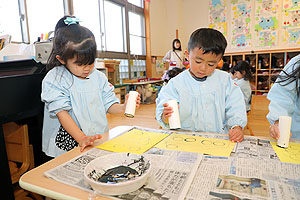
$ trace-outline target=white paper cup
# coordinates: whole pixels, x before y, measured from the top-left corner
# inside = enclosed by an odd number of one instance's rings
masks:
[[[292,118],[288,116],[280,116],[279,119],[279,128],[280,136],[277,142],[277,146],[284,148],[288,148],[289,141],[290,137],[290,133]]]
[[[139,93],[135,91],[130,91],[129,94],[125,111],[125,116],[132,118],[134,117],[136,108],[136,99]]]
[[[177,129],[181,128],[180,118],[179,113],[178,107],[177,100],[170,100],[166,102],[169,106],[170,107],[172,107],[173,111],[173,112],[170,118],[169,119],[169,125],[170,129]]]

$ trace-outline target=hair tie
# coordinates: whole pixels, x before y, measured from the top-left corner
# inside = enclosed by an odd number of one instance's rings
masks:
[[[69,26],[69,25],[74,24],[79,24],[80,20],[79,18],[73,17],[67,17],[64,21],[65,24]]]

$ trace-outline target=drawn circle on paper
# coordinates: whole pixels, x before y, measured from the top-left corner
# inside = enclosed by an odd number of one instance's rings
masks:
[[[207,140],[203,140],[200,142],[204,145],[212,145],[212,141]]]
[[[173,137],[173,140],[176,141],[182,141],[183,139],[183,137],[177,136]]]
[[[185,138],[184,141],[187,142],[196,142],[196,138]]]
[[[177,149],[178,147],[178,145],[174,144],[166,144],[166,148],[171,149]]]
[[[212,145],[219,146],[225,146],[225,143],[221,141],[217,141],[212,143],[214,144]]]

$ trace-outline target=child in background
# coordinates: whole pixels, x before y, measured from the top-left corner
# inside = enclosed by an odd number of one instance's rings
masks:
[[[229,133],[229,138],[231,141],[238,142],[242,141],[244,137],[243,132],[243,128],[247,123],[245,104],[243,100],[243,95],[239,87],[233,81],[228,73],[220,70],[215,70],[226,49],[227,43],[225,37],[217,30],[206,28],[202,28],[193,32],[189,40],[188,46],[190,66],[189,70],[184,71],[174,78],[170,80],[168,84],[162,88],[156,101],[156,119],[163,128],[169,128],[168,119],[173,113],[172,109],[166,102],[175,98],[179,104],[179,111],[182,129],[191,131],[195,131],[217,133]]]
[[[300,54],[290,60],[278,77],[275,83],[269,92],[267,97],[270,101],[269,108],[269,112],[267,118],[271,125],[270,128],[270,133],[271,137],[275,139],[279,139],[279,134],[280,136],[278,124],[279,120],[279,116],[288,116],[292,117],[291,134],[292,132],[291,138],[300,139],[300,78]]]
[[[47,64],[47,70],[49,70],[42,83],[42,89],[41,100],[45,102],[42,146],[45,153],[51,157],[56,157],[70,150],[79,145],[82,152],[85,147],[93,144],[95,140],[100,139],[102,134],[108,131],[108,127],[106,113],[119,113],[124,112],[127,103],[128,95],[126,97],[125,104],[120,104],[113,91],[114,87],[109,83],[105,75],[101,72],[94,69],[94,63],[97,51],[95,39],[93,33],[88,29],[80,25],[75,17],[63,17],[57,24],[53,44],[53,48]],[[141,99],[137,96],[137,108]]]
[[[182,72],[183,70],[179,68],[176,67],[172,69],[167,71],[164,77],[162,78],[164,82],[164,86],[165,85],[173,78]]]
[[[181,43],[179,39],[174,39],[172,43],[172,50],[169,50],[166,54],[163,59],[163,62],[166,63],[166,62],[170,63],[169,70],[175,67],[179,68],[183,68],[183,53],[181,47]]]
[[[232,78],[240,88],[244,96],[245,106],[246,104],[246,110],[247,112],[251,110],[251,102],[250,104],[251,96],[251,90],[250,81],[252,77],[251,70],[251,66],[245,61],[239,61],[236,65],[231,68],[231,74]]]

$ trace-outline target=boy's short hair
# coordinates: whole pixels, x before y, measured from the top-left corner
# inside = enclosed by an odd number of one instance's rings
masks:
[[[203,54],[208,53],[212,53],[218,55],[223,55],[227,46],[227,42],[223,34],[217,30],[209,28],[202,28],[195,30],[191,35],[188,44],[188,50],[189,52],[195,48],[197,47],[198,48],[203,50]]]

